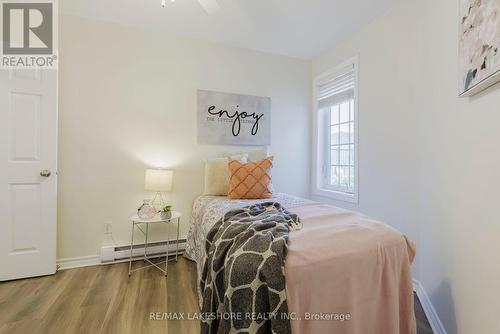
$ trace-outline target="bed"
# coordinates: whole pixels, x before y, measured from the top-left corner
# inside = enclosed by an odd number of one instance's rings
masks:
[[[398,231],[384,224],[357,213],[312,201],[276,192],[271,199],[261,200],[231,200],[221,196],[200,196],[194,202],[189,233],[187,239],[186,257],[196,262],[199,280],[206,259],[205,248],[206,237],[210,230],[225,213],[231,210],[269,201],[278,202],[289,211],[298,215],[303,225],[301,230],[290,233],[285,267],[286,293],[289,311],[292,316],[291,323],[292,333],[297,334],[319,333],[369,334],[416,334],[413,300],[412,275],[410,266],[415,256],[415,245]]]

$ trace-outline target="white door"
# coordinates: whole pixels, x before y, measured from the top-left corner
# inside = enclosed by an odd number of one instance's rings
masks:
[[[9,70],[1,69],[0,74],[0,281],[51,274],[56,272],[56,219],[57,183],[57,70]]]

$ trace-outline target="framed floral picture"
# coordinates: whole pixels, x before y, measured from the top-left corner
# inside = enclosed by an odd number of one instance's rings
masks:
[[[460,96],[472,96],[500,81],[500,0],[460,0],[459,59],[459,90]]]

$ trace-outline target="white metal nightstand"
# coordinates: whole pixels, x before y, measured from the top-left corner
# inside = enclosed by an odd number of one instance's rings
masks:
[[[179,236],[180,217],[183,215],[179,212],[172,211],[171,217],[167,219],[162,219],[159,214],[153,218],[149,220],[143,219],[135,215],[129,219],[132,221],[132,231],[130,251],[129,266],[129,278],[133,272],[153,266],[155,267],[167,276],[168,264],[168,254],[170,242],[170,225],[176,222],[177,224],[177,234],[176,243],[175,262],[178,258]],[[150,261],[147,254],[148,242],[148,230],[150,224],[167,224],[167,247],[165,265],[165,271],[157,265],[163,262],[158,263],[154,263]],[[145,237],[144,250],[143,260],[149,263],[149,265],[139,268],[132,270],[132,266],[134,239],[134,233],[136,228],[142,232]],[[143,229],[145,224],[145,230]]]

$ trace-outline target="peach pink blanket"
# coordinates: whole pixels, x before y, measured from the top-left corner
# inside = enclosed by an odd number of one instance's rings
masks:
[[[410,265],[415,255],[415,245],[399,232],[386,225],[370,219],[360,214],[317,203],[313,203],[292,208],[288,211],[298,214],[304,224],[302,230],[290,233],[289,248],[285,267],[286,287],[289,311],[295,319],[291,321],[293,334],[319,334],[323,333],[354,334],[416,334],[413,298],[412,277]]]

